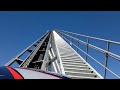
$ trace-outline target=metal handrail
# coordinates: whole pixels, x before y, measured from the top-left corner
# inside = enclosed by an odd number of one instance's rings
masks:
[[[110,43],[111,43],[115,44],[120,45],[120,42],[113,41],[99,38],[88,36],[84,35],[71,32],[60,30],[56,32],[60,33],[61,34],[59,35],[64,34],[61,36],[68,41],[68,39],[66,39],[63,35],[64,35],[71,38],[72,39],[72,43],[70,40],[69,42],[82,52],[86,55],[86,60],[87,62],[87,57],[89,57],[95,61],[103,67],[104,67],[104,78],[106,78],[106,70],[107,70],[117,77],[118,78],[120,78],[119,76],[109,69],[107,68],[108,58],[109,56],[115,59],[116,60],[120,61],[120,56],[116,54],[109,51],[109,49]],[[102,53],[106,55],[106,60],[105,58],[106,62],[105,60],[105,66],[99,62],[97,61],[99,60],[97,60],[90,55],[88,53],[88,47],[93,48],[93,49]],[[89,39],[99,40],[102,41],[107,42],[107,45],[106,50],[105,50],[101,48],[96,46],[89,43]],[[73,43],[73,40],[75,40],[79,43],[84,44],[82,45],[88,46],[86,48],[86,52],[81,49],[76,45]],[[81,40],[80,40],[77,38],[73,37],[73,34],[74,35],[82,36],[86,38],[87,38],[87,42],[85,42]],[[72,36],[68,35],[70,32],[72,35]]]
[[[89,44],[88,47],[94,48],[96,50],[100,51],[100,52],[105,54],[108,53],[110,57],[111,56],[113,58],[118,60],[119,62],[120,60],[120,56],[111,52],[110,52],[98,47],[91,44]],[[63,34],[65,35],[76,40],[77,42],[78,40],[80,44],[81,43],[85,45],[87,45],[87,43],[83,41],[71,36],[64,33]],[[61,33],[62,33],[62,32],[61,31]],[[114,56],[115,56],[115,57],[114,58]]]
[[[105,68],[114,75],[118,78],[120,79],[120,77],[115,73],[103,65],[97,60],[90,55],[85,52],[80,48],[78,47],[73,43],[66,38],[64,36],[64,40],[65,39],[71,43],[73,44],[71,45],[73,45],[77,48],[82,52],[92,59],[100,65]]]
[[[62,30],[58,30],[60,31],[69,33],[81,36],[88,38],[89,38],[102,41],[109,42],[111,43],[120,45],[120,42],[109,40],[100,38],[88,36],[87,35],[79,34],[75,33]]]

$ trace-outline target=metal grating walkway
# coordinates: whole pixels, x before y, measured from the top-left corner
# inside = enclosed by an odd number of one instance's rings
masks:
[[[53,32],[55,38],[55,42],[60,55],[60,59],[62,63],[65,74],[66,75],[69,77],[73,78],[74,79],[100,79],[103,77],[98,73],[97,72],[97,71],[90,66],[78,53],[77,55],[77,52],[73,49],[72,48],[68,43],[64,40],[55,32]]]

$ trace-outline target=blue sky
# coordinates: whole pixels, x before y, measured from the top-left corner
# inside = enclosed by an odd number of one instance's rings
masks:
[[[60,29],[73,32],[79,33],[87,35],[92,36],[103,38],[118,41],[120,41],[120,11],[0,11],[0,65],[3,65],[12,58],[19,53],[28,46],[44,34],[47,30]]]

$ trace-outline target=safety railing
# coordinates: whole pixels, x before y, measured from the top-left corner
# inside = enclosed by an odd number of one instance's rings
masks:
[[[108,66],[108,62],[109,58],[110,57],[119,62],[120,61],[120,57],[119,55],[109,51],[110,47],[110,44],[113,44],[120,45],[120,42],[118,42],[110,40],[103,39],[89,36],[75,33],[61,30],[57,30],[56,33],[57,31],[60,36],[61,36],[68,42],[72,45],[76,47],[76,50],[78,53],[78,49],[79,50],[86,55],[85,60],[87,61],[89,56],[89,58],[90,58],[100,65],[104,68],[104,72],[103,77],[105,80],[106,76],[107,73],[106,72],[108,71],[112,74],[118,78],[120,78],[120,76],[111,70],[106,66]],[[89,54],[89,48],[91,48],[99,52],[104,54],[105,56],[105,63],[104,65],[101,63],[99,61]],[[94,45],[90,43],[89,43],[91,39],[94,40],[102,41],[106,43],[106,49],[103,49]],[[85,46],[86,46],[86,51],[83,50],[77,45],[82,44]],[[77,37],[82,37],[86,38],[86,42],[82,40],[79,40],[81,39]],[[78,42],[76,43],[72,42],[74,41]],[[69,38],[71,39],[68,39]]]

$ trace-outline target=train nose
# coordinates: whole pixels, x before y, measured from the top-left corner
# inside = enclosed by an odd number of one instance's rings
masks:
[[[22,75],[17,72],[17,71],[10,67],[7,67],[3,66],[1,67],[0,68],[0,79],[23,79]]]
[[[39,71],[41,70],[37,71],[32,69],[24,68],[16,68],[8,67],[2,66],[4,67],[0,67],[0,79],[70,79],[70,78],[56,74],[50,73],[43,71]]]

